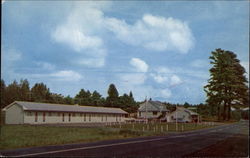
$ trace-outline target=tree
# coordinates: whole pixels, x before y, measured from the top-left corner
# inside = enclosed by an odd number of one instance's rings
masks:
[[[30,94],[30,90],[29,83],[27,79],[23,80],[21,80],[19,85],[20,87],[20,100],[25,101],[30,101],[31,99]]]
[[[108,95],[106,99],[106,106],[113,107],[117,107],[117,105],[119,101],[119,94],[114,84],[110,84],[108,91]]]
[[[73,105],[74,103],[74,99],[72,98],[68,95],[67,97],[64,97],[64,103],[67,104]]]
[[[5,95],[6,99],[6,103],[7,105],[15,101],[21,100],[20,99],[20,88],[16,80],[13,81],[13,82],[6,87],[6,91]]]
[[[247,82],[245,75],[245,68],[240,65],[240,61],[237,58],[236,54],[230,51],[225,51],[221,49],[217,49],[212,52],[212,56],[210,56],[211,61],[210,63],[214,66],[210,70],[210,79],[208,80],[208,84],[203,88],[207,94],[207,99],[206,101],[210,108],[212,115],[214,112],[218,114],[218,119],[220,120],[222,112],[223,120],[229,120],[231,116],[231,106],[236,104],[239,105],[243,105],[246,101],[248,97],[248,93],[247,92],[248,88],[246,84]]]
[[[1,79],[1,92],[0,93],[1,97],[0,95],[1,99],[1,108],[5,107],[7,104],[6,103],[6,99],[5,94],[6,96],[5,92],[6,94],[6,86],[4,80]]]
[[[81,89],[79,93],[75,96],[75,103],[76,103],[80,105],[91,105],[91,94],[89,90],[85,91],[84,89]]]
[[[102,104],[101,94],[96,91],[94,91],[91,96],[91,100],[94,106],[101,106]]]
[[[31,100],[35,102],[50,102],[52,100],[50,91],[44,83],[36,83],[31,89]]]

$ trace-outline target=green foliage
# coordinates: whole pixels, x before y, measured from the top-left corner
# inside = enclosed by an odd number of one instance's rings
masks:
[[[211,61],[210,63],[214,66],[210,70],[210,79],[208,80],[208,84],[203,88],[207,94],[207,99],[206,101],[209,106],[211,115],[217,114],[219,121],[223,116],[223,120],[230,120],[231,116],[231,107],[239,105],[244,106],[248,106],[249,99],[248,94],[247,80],[245,76],[245,68],[240,65],[240,61],[237,58],[236,54],[230,51],[226,51],[221,49],[216,49],[209,58]]]
[[[119,107],[119,94],[114,84],[110,84],[109,88],[108,89],[108,95],[106,99],[106,106],[111,107]]]

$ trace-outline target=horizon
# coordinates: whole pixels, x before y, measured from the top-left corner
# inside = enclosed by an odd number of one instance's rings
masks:
[[[3,1],[2,6],[2,43],[1,74],[6,86],[15,80],[18,82],[22,79],[28,79],[31,88],[35,83],[44,82],[51,92],[73,97],[82,89],[99,92],[103,97],[107,96],[108,85],[114,83],[120,95],[128,94],[131,90],[136,101],[143,101],[146,97],[163,102],[185,104],[183,103],[196,104],[205,103],[206,95],[203,88],[209,78],[209,70],[211,66],[209,59],[211,52],[218,48],[234,52],[247,72],[246,76],[249,81],[249,12],[248,1],[194,1],[175,2],[171,1],[148,1],[144,2],[136,1],[99,1],[95,2],[85,1],[66,1],[60,2],[54,1],[50,2],[36,1]]]

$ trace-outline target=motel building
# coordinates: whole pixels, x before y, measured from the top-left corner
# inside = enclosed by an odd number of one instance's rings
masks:
[[[16,101],[5,107],[2,111],[4,112],[5,116],[5,124],[35,124],[70,123],[97,123],[118,122],[125,122],[125,118],[128,113],[123,110],[119,108],[96,107],[88,106],[70,105],[58,104],[40,103],[30,102]]]

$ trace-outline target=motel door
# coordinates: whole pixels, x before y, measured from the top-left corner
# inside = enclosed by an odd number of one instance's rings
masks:
[[[68,120],[70,123],[71,119],[71,114],[69,112],[69,120]]]
[[[62,115],[62,120],[64,123],[64,112]]]
[[[43,112],[43,122],[45,122],[45,118],[46,114],[47,113]]]
[[[37,122],[38,118],[38,114],[39,113],[35,112],[35,122]]]

